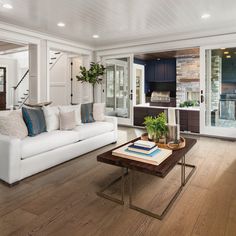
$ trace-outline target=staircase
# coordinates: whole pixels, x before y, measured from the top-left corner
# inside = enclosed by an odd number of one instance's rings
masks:
[[[15,87],[13,87],[13,108],[14,110],[19,109],[26,103],[29,97],[29,91],[28,87],[19,97],[18,95],[18,99],[16,99],[16,95],[18,90],[21,84],[22,85],[27,80],[29,72],[29,68]],[[54,51],[50,51],[49,69],[50,70],[51,70],[63,54],[62,52]]]

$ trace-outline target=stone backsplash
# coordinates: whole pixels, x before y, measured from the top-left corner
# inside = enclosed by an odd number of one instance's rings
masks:
[[[187,100],[187,92],[199,92],[200,94],[200,58],[198,57],[185,57],[183,58],[176,58],[176,97],[177,107],[181,103]]]

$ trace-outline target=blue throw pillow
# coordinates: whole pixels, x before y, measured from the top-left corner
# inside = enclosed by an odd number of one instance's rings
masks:
[[[31,136],[35,136],[43,132],[46,132],[46,124],[44,114],[42,110],[43,109],[31,109],[23,107],[22,110],[23,118],[26,124],[28,131],[28,135]]]
[[[81,117],[82,123],[90,123],[95,122],[94,118],[93,117],[93,103],[88,103],[86,104],[81,104]]]

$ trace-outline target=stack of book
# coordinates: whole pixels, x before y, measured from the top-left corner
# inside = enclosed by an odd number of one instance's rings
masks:
[[[137,141],[133,143],[128,146],[128,150],[133,152],[149,155],[151,154],[158,149],[158,148],[155,143],[155,142],[146,141],[140,140]]]
[[[146,163],[155,165],[159,165],[161,163],[172,154],[172,150],[158,148],[154,142],[140,140],[133,143],[130,143],[120,147],[120,148],[116,149],[112,151],[112,154],[119,157],[138,161]]]

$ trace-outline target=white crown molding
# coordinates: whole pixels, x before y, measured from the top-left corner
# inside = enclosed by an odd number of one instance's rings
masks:
[[[218,37],[227,36],[225,37],[236,35],[236,27],[230,27],[232,28],[212,30],[211,31],[207,30],[203,31],[182,33],[175,34],[164,36],[159,36],[153,37],[153,36],[147,39],[139,40],[134,41],[129,43],[117,44],[106,46],[97,46],[95,49],[97,54],[100,54],[104,52],[112,51],[117,50],[117,51],[122,50],[123,52],[126,48],[126,53],[127,52],[132,52],[127,50],[132,49],[134,49],[138,47],[144,48],[145,46],[147,47],[153,45],[155,48],[155,45],[159,45],[169,43],[178,42],[182,42],[190,40],[192,41],[194,46],[198,46],[204,45],[205,43],[205,39],[208,41],[207,39]],[[186,46],[184,45],[181,47],[183,48]],[[194,42],[197,42],[198,45]]]
[[[22,40],[19,40],[23,43],[30,41],[31,43],[34,38],[37,42],[40,38],[42,41],[42,39],[50,41],[56,43],[70,46],[71,47],[77,48],[85,50],[93,51],[95,49],[94,48],[88,45],[83,44],[78,42],[71,41],[66,39],[51,35],[36,31],[32,30],[27,28],[21,27],[3,22],[0,22],[0,30],[10,33],[15,34],[20,34],[25,37],[24,38],[22,42]],[[4,38],[1,34],[0,36],[0,40],[4,39]],[[25,38],[25,42],[24,40]]]
[[[121,48],[116,48],[105,50],[100,51],[96,51],[97,60],[100,60],[100,56],[101,57],[112,55],[112,56],[117,55],[130,53],[137,54],[147,53],[158,52],[166,51],[183,49],[185,48],[202,47],[206,47],[209,45],[221,45],[226,47],[230,44],[234,43],[236,40],[236,34],[226,34],[222,35],[213,36],[197,38],[192,38],[176,40],[171,41],[154,43],[148,44],[143,44],[134,46],[130,46]]]

